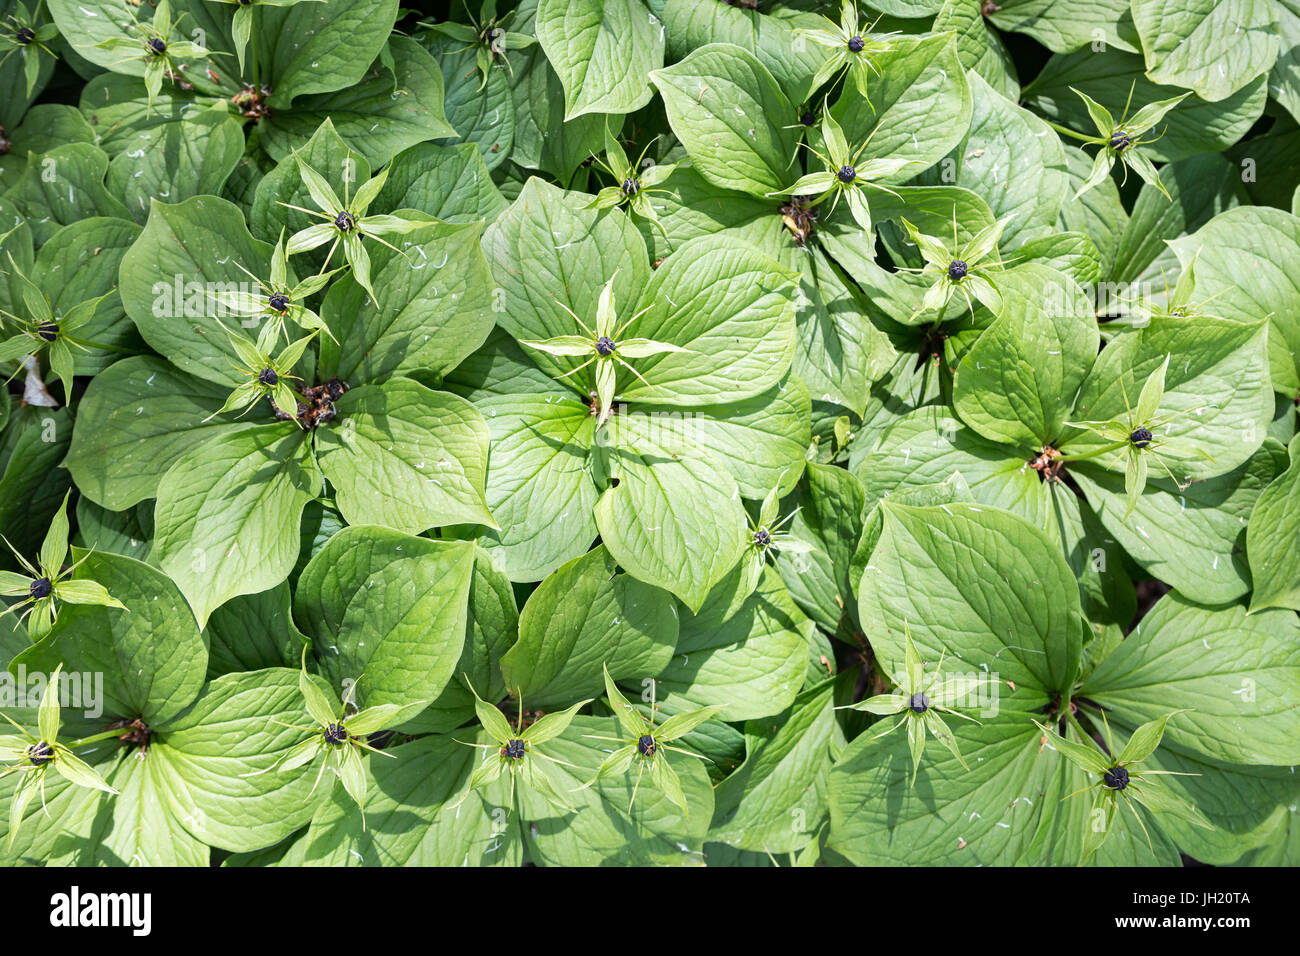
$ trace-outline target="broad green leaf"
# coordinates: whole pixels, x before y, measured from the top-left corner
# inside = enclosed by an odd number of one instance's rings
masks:
[[[1132,0],[1132,15],[1145,57],[1148,77],[1154,82],[1191,89],[1207,101],[1220,101],[1272,67],[1279,47],[1274,3],[1258,0]]]
[[[1190,236],[1173,241],[1172,246],[1184,269],[1195,261],[1196,284],[1193,302],[1205,302],[1205,312],[1243,322],[1254,322],[1264,316],[1269,316],[1268,366],[1275,390],[1293,397],[1300,386],[1300,281],[1293,267],[1300,249],[1300,219],[1279,210],[1263,207],[1238,207],[1219,214]]]
[[[1270,607],[1282,607],[1300,610],[1300,492],[1300,439],[1294,439],[1289,447],[1291,465],[1265,488],[1257,500],[1250,516],[1246,539],[1253,588],[1250,607],[1252,611]]]
[[[1062,4],[1055,0],[1004,0],[987,14],[989,21],[1000,30],[1028,34],[1053,52],[1065,53],[1098,43],[1103,51],[1106,45],[1130,52],[1138,51],[1140,41],[1133,23],[1129,0],[1095,0],[1084,6]]]
[[[143,233],[123,258],[121,269],[121,294],[124,307],[148,344],[182,370],[206,380],[230,387],[242,380],[232,364],[238,356],[217,321],[220,294],[245,288],[251,281],[236,263],[256,276],[269,277],[270,246],[254,239],[249,233],[241,209],[228,201],[211,196],[198,196],[172,206],[154,200]],[[240,320],[226,316],[227,327]]]
[[[785,714],[746,723],[747,760],[726,778],[715,794],[717,805],[709,839],[744,849],[774,853],[798,851],[813,838],[828,813],[826,783],[832,764],[846,743],[834,718],[832,684],[827,682],[802,694]]]
[[[400,152],[389,165],[388,177],[376,201],[375,211],[391,211],[413,207],[446,222],[463,222],[482,219],[490,223],[507,208],[507,202],[489,176],[483,154],[470,144],[441,145],[421,143]]]
[[[1029,454],[1059,439],[1079,388],[1099,348],[1100,338],[1090,304],[1082,290],[1064,274],[1035,263],[1028,263],[998,277],[1004,301],[1003,312],[966,353],[953,372],[953,406],[964,421],[984,438],[1009,444]]]
[[[9,190],[6,197],[30,223],[35,241],[39,245],[49,239],[59,227],[95,216],[130,218],[127,208],[104,184],[109,158],[99,147],[88,143],[75,142],[55,146],[39,157],[39,161],[28,165],[21,178]]]
[[[1077,580],[1063,558],[1059,544],[1022,518],[998,509],[959,503],[926,507],[894,505],[885,500],[880,506],[884,525],[859,587],[859,613],[879,662],[896,671],[903,660],[903,636],[908,631],[924,659],[937,662],[941,652],[947,651],[949,675],[966,668],[974,677],[988,677],[993,691],[1006,681],[1032,698],[1067,692],[1079,669],[1082,621]]]
[[[343,681],[357,682],[358,705],[406,704],[435,699],[453,677],[464,646],[475,547],[468,541],[434,541],[378,527],[354,526],[337,533],[305,567],[295,594],[295,615],[312,641],[317,662],[343,687]]]
[[[641,107],[651,99],[650,73],[663,65],[664,27],[638,0],[540,0],[537,6],[535,28],[538,41],[564,86],[566,121],[587,113],[629,113]]]
[[[1243,607],[1206,608],[1172,592],[1161,599],[1126,640],[1101,662],[1082,684],[1079,694],[1105,706],[1115,718],[1132,726],[1180,708],[1189,709],[1169,722],[1162,746],[1234,763],[1288,765],[1295,762],[1298,716],[1291,703],[1300,684],[1300,625],[1291,611],[1276,609],[1249,614]]]
[[[598,493],[586,469],[595,423],[588,406],[565,395],[505,395],[477,401],[491,436],[485,495],[488,508],[501,528],[486,533],[481,542],[512,580],[540,580],[567,561],[585,552],[598,534],[592,512]]]
[[[132,356],[116,363],[93,379],[81,399],[66,464],[82,492],[104,507],[119,511],[155,495],[163,475],[172,465],[208,440],[237,428],[229,414],[204,422],[223,402],[229,390],[181,372],[165,361],[149,356]]]
[[[284,580],[292,569],[298,553],[302,508],[320,489],[306,441],[296,425],[278,424],[245,428],[215,436],[175,463],[161,479],[155,511],[156,533],[153,557],[184,593],[202,627],[213,609],[235,595],[262,591]]]
[[[476,407],[458,396],[431,390],[411,380],[396,378],[383,385],[370,385],[351,390],[336,403],[337,419],[317,436],[319,464],[336,490],[336,504],[350,524],[378,524],[414,534],[435,527],[461,523],[494,525],[483,495],[488,447],[488,430]]]
[[[215,610],[209,620],[204,632],[209,644],[208,675],[213,679],[223,674],[277,667],[298,668],[301,663],[302,650],[308,639],[298,629],[292,618],[292,591],[285,581],[269,590],[254,594],[238,596]]]
[[[678,636],[677,607],[668,595],[621,572],[604,547],[598,547],[549,575],[529,598],[519,617],[519,640],[502,658],[502,672],[512,695],[521,696],[532,705],[547,707],[598,693],[603,686],[603,665],[614,679],[631,679],[656,674],[668,663]]]
[[[778,193],[800,177],[795,161],[798,132],[794,125],[795,109],[769,70],[750,53],[729,43],[714,43],[698,48],[680,62],[651,75],[664,100],[669,122],[702,176],[716,186],[764,197]]]
[[[111,720],[142,718],[149,726],[168,724],[192,701],[204,685],[209,650],[178,587],[156,568],[119,555],[92,553],[78,568],[77,578],[102,583],[127,610],[85,605],[63,607],[51,632],[13,662],[25,665],[29,672],[50,671],[62,661],[65,673],[82,675],[82,707],[63,710],[64,737],[70,739],[100,732]],[[88,699],[103,694],[97,702]]]
[[[594,514],[602,540],[619,565],[641,580],[673,592],[690,608],[698,611],[710,589],[738,562],[744,545],[744,517],[735,480],[710,458],[693,456],[677,459],[660,442],[660,429],[654,419],[638,420],[616,416],[607,427],[613,432],[603,448],[611,481],[596,503]]]
[[[319,3],[295,4],[280,8],[264,8],[257,32],[260,38],[272,41],[262,47],[259,55],[272,80],[273,94],[270,104],[276,112],[285,112],[294,99],[305,94],[324,93],[356,86],[363,80],[371,63],[388,40],[398,13],[398,0],[325,0]]]
[[[669,714],[714,705],[725,706],[725,719],[732,721],[769,717],[788,708],[802,688],[809,640],[815,625],[798,610],[774,569],[765,569],[757,589],[729,617],[731,594],[720,587],[696,613],[683,612],[675,655],[656,681],[658,692]],[[692,739],[688,736],[683,741],[689,748]]]

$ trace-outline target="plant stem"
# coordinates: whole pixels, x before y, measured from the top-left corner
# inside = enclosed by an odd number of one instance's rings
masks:
[[[111,738],[115,738],[120,736],[125,732],[125,728],[114,728],[97,734],[81,738],[65,745],[70,749],[82,746]]]
[[[1126,441],[1118,441],[1092,451],[1075,455],[1062,455],[1059,460],[1067,462],[1089,459],[1124,447],[1130,443]]]

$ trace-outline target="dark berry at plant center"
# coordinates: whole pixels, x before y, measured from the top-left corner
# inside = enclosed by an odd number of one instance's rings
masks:
[[[1130,434],[1130,440],[1133,445],[1138,448],[1146,448],[1151,441],[1153,436],[1150,430],[1145,427],[1139,427]]]
[[[927,695],[922,692],[918,692],[911,695],[908,701],[908,707],[914,712],[918,714],[923,714],[930,708],[930,701]]]
[[[628,177],[621,183],[621,189],[625,196],[630,198],[635,196],[639,193],[641,186],[638,180],[634,177]]]
[[[53,749],[49,743],[42,741],[28,747],[27,752],[28,758],[32,766],[40,766],[46,763],[53,758],[54,753]]]
[[[947,272],[950,279],[954,281],[959,281],[967,276],[968,272],[968,267],[966,262],[958,259],[952,261],[948,267]]]
[[[355,228],[356,224],[355,218],[348,211],[340,211],[337,215],[334,221],[335,226],[341,231],[348,232]]]
[[[166,50],[166,43],[160,38],[155,37],[149,40],[148,45],[149,49],[156,55],[162,55]]]
[[[1110,145],[1113,150],[1117,152],[1121,152],[1130,147],[1132,143],[1128,134],[1122,130],[1117,130],[1112,133],[1110,140]]]
[[[28,45],[34,40],[35,36],[34,32],[29,27],[21,27],[16,31],[15,38],[16,42],[22,45]]]
[[[800,117],[801,124],[807,127],[810,127],[814,125],[816,121],[816,115],[811,111],[805,111]]]
[[[49,596],[52,592],[53,588],[52,582],[47,577],[42,577],[32,581],[29,590],[30,596],[38,600]]]
[[[47,342],[53,342],[59,336],[59,327],[57,323],[52,322],[48,322],[40,325],[37,330],[38,337]]]
[[[850,183],[855,179],[857,174],[855,168],[849,165],[845,165],[840,168],[837,174],[840,181],[846,184]]]
[[[638,750],[641,755],[645,757],[653,757],[657,749],[657,744],[653,736],[649,734],[645,734],[640,736],[637,743]]]
[[[350,735],[342,723],[331,723],[323,730],[323,737],[325,742],[335,746],[340,745],[348,740]]]
[[[262,370],[258,377],[259,383],[265,386],[275,386],[279,381],[278,373],[272,368],[269,367]]]
[[[612,355],[616,349],[616,344],[609,336],[601,336],[597,339],[595,347],[598,354],[605,357]]]
[[[771,536],[769,531],[765,528],[759,528],[753,532],[753,542],[761,548],[765,548],[771,544]]]
[[[854,53],[859,53],[864,49],[865,43],[861,36],[857,36],[855,35],[848,40],[848,49]]]
[[[280,313],[284,313],[288,310],[290,303],[288,295],[283,293],[274,293],[268,297],[268,306],[273,310]]]
[[[1113,790],[1123,790],[1129,785],[1129,773],[1123,766],[1116,766],[1105,771],[1103,775],[1103,781],[1106,787]]]
[[[516,738],[509,740],[501,751],[502,755],[513,760],[521,760],[525,753],[525,742],[521,739]]]

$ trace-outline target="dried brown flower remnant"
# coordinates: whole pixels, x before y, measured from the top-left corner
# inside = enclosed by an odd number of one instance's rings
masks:
[[[271,91],[264,85],[259,88],[251,84],[245,84],[240,91],[231,97],[231,103],[238,108],[244,117],[255,122],[271,114],[266,102]]]
[[[324,383],[301,389],[299,393],[302,397],[297,404],[297,419],[304,429],[313,429],[332,420],[336,414],[334,404],[349,388],[348,384],[337,379],[332,379]],[[277,420],[287,421],[293,419],[271,402]]]
[[[110,724],[107,729],[122,729],[126,732],[119,735],[118,739],[132,745],[138,745],[142,753],[147,751],[151,735],[150,729],[141,717],[130,720],[123,719]]]
[[[795,244],[800,247],[804,246],[811,235],[818,216],[817,210],[811,206],[809,197],[803,196],[792,196],[790,201],[779,208],[783,223],[791,233]]]
[[[1045,445],[1040,453],[1030,461],[1030,467],[1038,471],[1042,480],[1049,482],[1060,481],[1060,474],[1064,465],[1061,452],[1053,447]]]

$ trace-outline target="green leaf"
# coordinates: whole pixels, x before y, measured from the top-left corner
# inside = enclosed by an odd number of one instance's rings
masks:
[[[1252,611],[1273,607],[1300,609],[1300,556],[1297,552],[1300,530],[1296,523],[1300,520],[1300,439],[1294,439],[1289,447],[1291,465],[1263,490],[1251,512],[1246,538],[1247,550],[1253,587],[1250,607]]]
[[[656,681],[661,699],[669,712],[719,705],[724,706],[726,720],[745,720],[771,716],[788,708],[801,689],[813,624],[798,610],[774,569],[765,569],[757,589],[730,615],[731,594],[720,587],[697,613],[683,613],[675,656]]]
[[[1260,0],[1189,0],[1176,5],[1163,0],[1132,0],[1132,14],[1145,57],[1148,77],[1156,83],[1190,88],[1207,101],[1221,101],[1255,77],[1271,69],[1279,50],[1274,5]]]
[[[520,615],[518,641],[501,660],[502,673],[513,695],[523,697],[529,704],[544,707],[594,693],[603,686],[602,667],[615,679],[629,679],[658,673],[669,661],[679,633],[676,606],[669,596],[620,572],[605,548],[598,547],[549,575],[529,598]]]
[[[942,651],[958,659],[950,667],[964,667],[1015,685],[1014,694],[1028,693],[1031,697],[1066,692],[1077,674],[1081,651],[1082,618],[1077,583],[1056,542],[1022,518],[998,509],[964,504],[917,507],[885,503],[880,504],[884,524],[859,588],[859,610],[864,631],[873,635],[873,648],[883,667],[896,671],[903,656],[903,635],[908,630],[925,660],[937,661]]]
[[[483,491],[487,459],[488,431],[480,414],[470,402],[445,392],[436,392],[407,379],[393,379],[383,385],[362,386],[345,394],[336,405],[338,416],[333,426],[317,434],[319,465],[336,489],[338,507],[350,524],[378,524],[411,533],[456,523],[496,525],[486,507]]]
[[[162,477],[171,466],[208,440],[237,428],[230,416],[219,416],[205,422],[226,398],[226,388],[183,373],[165,361],[149,356],[134,356],[122,360],[94,377],[81,399],[66,464],[82,493],[107,508],[119,511],[155,495]]]
[[[294,601],[295,616],[313,642],[315,658],[340,688],[346,680],[356,683],[358,703],[364,707],[386,704],[404,705],[436,699],[456,672],[466,637],[467,613],[475,551],[470,541],[433,541],[378,527],[353,526],[339,532],[312,558],[300,577]]]
[[[683,60],[651,75],[662,96],[670,124],[702,176],[717,187],[737,190],[762,197],[780,192],[800,177],[795,161],[798,132],[793,125],[796,111],[770,72],[750,53],[729,43],[712,43],[695,50]]]
[[[543,0],[537,6],[535,28],[539,44],[564,85],[566,121],[587,113],[629,113],[646,104],[652,95],[648,75],[663,65],[664,29],[638,0]]]
[[[1133,725],[1157,718],[1172,709],[1188,709],[1166,728],[1164,745],[1232,763],[1289,765],[1295,762],[1297,714],[1288,702],[1300,677],[1299,623],[1288,610],[1267,610],[1248,615],[1243,607],[1204,608],[1173,592],[1162,598],[1132,634],[1137,640],[1126,639],[1091,672],[1078,692],[1106,707],[1114,719]]]
[[[701,607],[710,589],[739,561],[744,545],[744,516],[735,482],[722,468],[705,457],[676,457],[658,442],[661,430],[651,418],[643,421],[621,417],[611,420],[605,440],[611,484],[595,503],[595,519],[603,542],[618,563],[639,579],[670,591],[695,611]]]
[[[1099,348],[1100,338],[1090,304],[1082,290],[1064,274],[1032,262],[997,277],[1006,302],[1000,316],[965,354],[953,374],[953,405],[962,419],[984,438],[1012,445],[1029,454],[1059,439],[1077,392]]]
[[[183,591],[202,627],[213,610],[235,595],[262,591],[286,579],[297,557],[302,509],[319,489],[319,478],[313,476],[307,441],[295,425],[278,424],[245,428],[214,437],[171,467],[160,482],[155,512],[156,530],[154,558]]]

